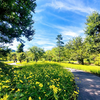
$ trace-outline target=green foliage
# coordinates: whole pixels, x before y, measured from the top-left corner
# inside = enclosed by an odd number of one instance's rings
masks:
[[[53,56],[53,52],[51,50],[47,50],[44,55],[45,60],[50,61],[52,60]]]
[[[34,12],[34,10],[36,6],[35,0],[0,0],[0,42],[2,42],[9,43],[13,41],[15,37],[18,41],[22,41],[23,40],[19,37],[24,36],[29,40],[32,40],[32,36],[34,35],[34,31],[32,27],[32,26],[34,22],[32,19],[32,16]]]
[[[34,59],[36,62],[43,56],[44,52],[44,50],[35,46],[34,46],[30,48],[29,47],[29,51],[34,54]]]
[[[57,45],[58,47],[62,47],[64,43],[62,40],[63,39],[61,34],[56,36],[58,37],[56,38],[57,40]]]
[[[17,53],[19,53],[23,52],[23,50],[24,44],[22,43],[20,43],[17,48]]]
[[[100,54],[98,54],[97,56],[96,54],[95,63],[93,64],[100,66]]]
[[[60,61],[61,61],[61,57],[60,59],[61,55],[61,54],[64,42],[61,40],[63,39],[61,34],[56,36],[58,37],[56,38],[57,40],[58,51],[59,53],[58,52],[59,60]]]
[[[4,65],[5,67],[5,69],[3,69],[4,67],[0,68],[1,73],[0,84],[0,98],[2,99],[7,98],[7,100],[32,100],[30,99],[39,100],[63,100],[67,99],[71,100],[76,99],[76,95],[78,94],[75,90],[74,76],[73,77],[72,73],[64,69],[59,65],[55,63],[36,63],[38,64],[33,64],[31,65],[27,64],[26,66],[22,66],[8,67],[9,69],[7,69],[7,67],[7,65]],[[8,73],[6,73],[6,68],[7,70]]]
[[[94,12],[88,16],[87,19],[86,24],[87,26],[85,30],[85,34],[92,36],[96,37],[94,38],[97,39],[94,41],[99,42],[97,41],[96,40],[100,38],[98,37],[100,34],[100,14],[98,12]]]
[[[22,60],[23,60],[27,57],[26,56],[24,52],[22,52],[18,54],[18,59],[20,62],[21,64]]]
[[[86,43],[83,41],[82,37],[75,37],[77,38],[73,38],[73,40],[71,40],[66,44],[65,49],[66,47],[65,51],[65,53],[66,51],[68,56],[66,56],[70,59],[72,59],[72,58],[79,61],[79,63],[84,64],[84,57],[85,59],[88,55],[86,47]]]
[[[4,58],[2,57],[7,57],[7,54],[10,53],[10,49],[7,48],[9,47],[4,47],[0,48],[0,57],[1,57]]]

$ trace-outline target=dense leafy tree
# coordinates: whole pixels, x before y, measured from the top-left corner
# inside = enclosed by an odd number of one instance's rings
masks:
[[[52,60],[53,56],[53,52],[51,50],[47,50],[44,55],[45,60],[50,61]]]
[[[64,47],[65,57],[67,61],[68,59],[69,63],[72,58],[72,55],[73,51],[72,53],[73,48],[73,44],[72,41],[68,41],[66,45]]]
[[[75,59],[79,61],[79,63],[84,64],[84,58],[87,58],[88,57],[88,53],[87,53],[86,45],[85,43],[81,37],[77,37],[72,40],[66,45],[66,49],[68,49],[67,52],[69,52],[71,55],[70,56],[72,60],[72,58]],[[70,51],[69,51],[70,50]],[[68,54],[68,53],[67,54]]]
[[[32,15],[34,15],[31,13],[34,13],[34,10],[36,6],[35,0],[0,0],[0,42],[3,43],[1,42],[9,43],[13,41],[15,37],[18,41],[22,41],[20,37],[23,36],[24,36],[29,40],[31,40],[33,35],[34,35],[34,31],[32,27],[32,26],[34,22],[32,19]]]
[[[86,23],[87,26],[85,30],[85,34],[89,35],[88,36],[88,38],[91,38],[89,39],[94,41],[94,43],[93,48],[91,48],[95,50],[93,51],[98,51],[100,54],[100,14],[97,12],[93,12],[92,14],[88,16]]]
[[[25,60],[26,56],[24,52],[20,52],[22,53],[18,53],[18,59],[20,62],[21,64],[22,60]]]
[[[15,62],[17,62],[17,54],[15,53],[11,53],[12,57],[12,60]]]
[[[31,47],[33,48],[29,48],[30,52],[34,54],[34,59],[36,62],[43,56],[44,52],[44,50],[35,46]]]
[[[17,53],[19,53],[23,52],[23,50],[24,44],[22,43],[20,43],[17,48]]]
[[[87,26],[85,30],[85,34],[92,36],[95,38],[95,42],[100,42],[100,14],[97,12],[93,12],[92,14],[88,16],[86,23]]]
[[[12,50],[8,49],[8,47],[4,47],[0,48],[0,57],[7,57],[7,54],[11,52],[10,51]]]

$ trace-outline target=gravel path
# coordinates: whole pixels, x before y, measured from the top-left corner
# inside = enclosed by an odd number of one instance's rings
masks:
[[[94,75],[80,70],[71,69],[69,68],[65,68],[68,69],[74,74],[75,78],[75,82],[76,84],[79,88],[79,93],[78,100],[100,100],[100,77]]]

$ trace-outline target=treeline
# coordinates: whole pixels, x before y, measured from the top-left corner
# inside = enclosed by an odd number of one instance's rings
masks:
[[[7,59],[9,60],[13,60],[17,59],[21,62],[23,61],[21,60],[26,60],[27,62],[32,61],[36,61],[40,60],[45,61],[58,61],[56,62],[65,61],[69,61],[69,62],[73,60],[74,61],[78,61],[78,63],[83,64],[84,64],[84,61],[88,63],[89,64],[94,63],[92,64],[100,65],[100,59],[99,61],[100,55],[100,14],[98,12],[94,12],[88,16],[85,25],[86,23],[86,27],[84,33],[85,34],[87,35],[85,36],[87,37],[83,38],[80,36],[74,38],[68,41],[66,45],[65,43],[64,45],[62,35],[57,35],[57,47],[52,48],[52,50],[49,50],[45,51],[41,48],[34,46],[30,48],[29,49],[27,52],[23,52],[23,48],[23,44],[20,44],[16,53],[12,53],[12,51],[9,55],[8,53]],[[21,48],[22,50],[20,50]]]

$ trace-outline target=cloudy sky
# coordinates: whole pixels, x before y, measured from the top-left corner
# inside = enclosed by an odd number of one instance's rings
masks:
[[[45,50],[49,50],[56,46],[56,39],[57,35],[62,34],[63,38],[63,42],[66,44],[68,41],[70,39],[74,37],[79,36],[85,37],[84,30],[86,26],[85,25],[86,20],[87,16],[93,12],[94,11],[98,11],[99,13],[100,5],[100,0],[36,0],[37,6],[35,10],[35,14],[33,14],[33,20],[35,21],[33,29],[34,27],[35,31],[35,34],[32,41],[29,42],[25,40],[26,41],[25,44],[24,50],[26,50],[31,47],[33,46],[37,46],[43,48]],[[13,46],[9,46],[13,49],[16,50],[17,47],[19,43],[15,40],[13,44]]]

